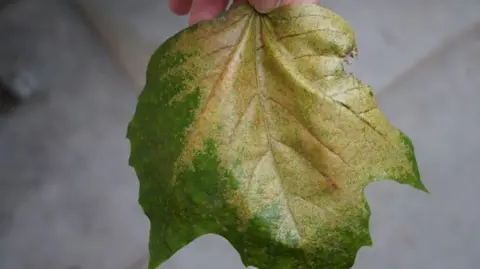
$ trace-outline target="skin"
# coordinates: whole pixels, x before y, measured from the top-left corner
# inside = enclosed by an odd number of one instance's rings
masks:
[[[189,25],[192,25],[204,20],[210,20],[215,18],[220,13],[226,10],[228,6],[229,0],[169,0],[169,7],[176,15],[190,15],[189,20]],[[304,3],[311,3],[318,4],[321,0],[279,0],[281,1],[273,0],[233,0],[232,7],[234,7],[248,3],[255,7],[259,12],[266,13],[277,6],[277,1],[281,5],[297,4]]]

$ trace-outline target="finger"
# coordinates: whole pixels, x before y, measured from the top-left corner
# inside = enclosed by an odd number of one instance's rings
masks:
[[[248,0],[233,0],[232,5],[231,4],[230,8],[235,8],[241,5],[249,3],[248,2]]]
[[[268,12],[276,7],[277,3],[277,0],[249,0],[250,4],[256,8],[258,12],[264,13]]]
[[[282,6],[292,4],[319,4],[320,2],[320,0],[282,0],[280,4],[280,6]]]
[[[180,15],[185,15],[189,13],[192,5],[193,0],[169,0],[169,7],[175,14]]]
[[[195,0],[192,5],[190,18],[189,21],[189,25],[195,24],[201,21],[214,19],[218,14],[224,11],[227,7],[229,0]]]

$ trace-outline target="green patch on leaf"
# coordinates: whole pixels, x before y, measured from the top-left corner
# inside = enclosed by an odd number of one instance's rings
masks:
[[[155,268],[197,237],[210,233],[222,235],[238,250],[244,263],[263,269],[334,269],[350,268],[360,247],[371,244],[368,226],[370,212],[363,190],[372,181],[390,179],[427,191],[420,180],[410,139],[388,123],[376,105],[371,89],[343,70],[344,59],[357,54],[353,31],[341,17],[318,5],[286,5],[267,14],[259,14],[247,5],[226,12],[216,20],[202,23],[182,31],[164,43],[151,58],[147,73],[147,85],[139,96],[137,108],[128,130],[131,147],[130,164],[134,167],[140,182],[140,203],[151,222],[150,241],[150,268]]]

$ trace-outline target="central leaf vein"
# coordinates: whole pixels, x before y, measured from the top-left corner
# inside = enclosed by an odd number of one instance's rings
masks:
[[[289,216],[293,222],[295,227],[295,231],[301,242],[302,238],[299,232],[298,223],[290,205],[290,201],[286,199],[288,195],[285,190],[283,184],[281,176],[278,172],[278,164],[276,160],[275,155],[273,151],[272,138],[269,128],[266,113],[268,106],[265,96],[268,96],[267,89],[262,80],[259,76],[264,76],[261,62],[259,61],[260,55],[259,56],[260,50],[255,50],[256,56],[256,71],[257,87],[260,91],[260,105],[262,112],[262,119],[267,137],[268,145],[268,150],[272,157],[272,161],[275,168],[275,173],[280,182],[280,186],[282,190],[284,197],[284,201],[287,207]],[[263,39],[264,38],[262,34],[263,21],[261,17],[257,17],[256,24],[256,35]],[[262,41],[265,42],[265,40]]]

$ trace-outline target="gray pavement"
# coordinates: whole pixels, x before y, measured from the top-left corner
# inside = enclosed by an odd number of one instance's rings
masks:
[[[137,203],[137,180],[127,164],[128,148],[125,131],[135,105],[135,97],[144,81],[145,65],[151,52],[165,39],[185,26],[186,18],[172,16],[166,7],[166,1],[150,0],[78,0],[72,5],[51,0],[21,0],[0,12],[0,77],[7,77],[22,92],[32,93],[25,103],[7,116],[0,116],[0,269],[143,269],[147,256],[148,222]],[[364,81],[373,85],[380,105],[389,119],[411,137],[415,145],[421,173],[430,195],[388,181],[371,184],[365,191],[372,209],[371,228],[374,245],[359,252],[354,269],[425,269],[480,269],[480,209],[480,183],[476,171],[480,163],[480,145],[477,134],[480,130],[480,4],[478,0],[447,1],[443,0],[356,0],[325,0],[324,4],[349,20],[357,33],[360,56],[351,69]],[[244,268],[237,253],[222,237],[208,235],[196,240],[163,265],[161,269]]]

